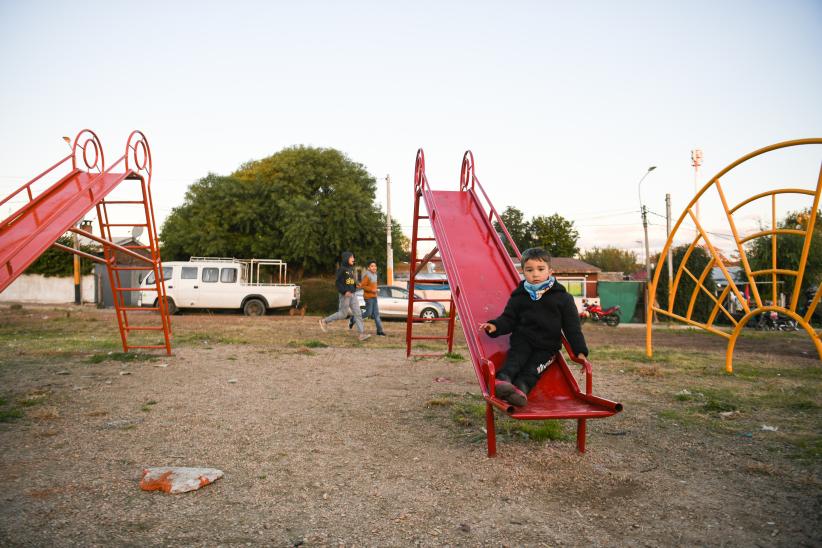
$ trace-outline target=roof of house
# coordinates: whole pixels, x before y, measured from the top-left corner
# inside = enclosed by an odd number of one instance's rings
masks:
[[[560,273],[583,274],[588,274],[601,272],[601,268],[595,266],[578,259],[563,257],[553,257],[551,260],[551,266],[554,271]]]

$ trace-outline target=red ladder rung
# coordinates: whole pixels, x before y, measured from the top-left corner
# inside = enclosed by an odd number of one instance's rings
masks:
[[[130,345],[126,348],[131,349],[166,349],[166,345],[146,345],[134,346]]]
[[[159,311],[158,307],[122,307],[118,310],[125,311]]]
[[[115,288],[115,291],[129,292],[138,291],[157,291],[156,287],[152,287],[142,288],[138,287],[136,288]]]
[[[159,331],[165,329],[161,326],[127,326],[123,328],[127,330],[144,331]]]
[[[151,270],[151,266],[141,267],[135,267],[131,266],[133,267],[109,267],[113,270],[132,271],[138,271]]]
[[[109,205],[132,204],[145,204],[145,202],[136,200],[135,201],[125,200],[116,200],[114,201],[106,201],[102,202],[102,204]]]
[[[428,319],[419,317],[413,317],[414,322],[436,322],[447,321],[451,318],[447,317],[443,317],[433,318]]]
[[[433,336],[413,336],[409,337],[413,340],[448,340],[448,336],[441,336],[437,337]]]

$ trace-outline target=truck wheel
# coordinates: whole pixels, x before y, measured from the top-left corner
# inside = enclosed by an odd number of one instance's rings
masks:
[[[265,314],[266,310],[265,304],[259,299],[254,298],[247,300],[243,307],[243,311],[246,316],[261,316]]]
[[[177,314],[179,310],[174,302],[172,298],[167,298],[167,302],[168,312],[169,315],[173,315]],[[155,299],[153,307],[159,307],[159,305],[158,300]]]

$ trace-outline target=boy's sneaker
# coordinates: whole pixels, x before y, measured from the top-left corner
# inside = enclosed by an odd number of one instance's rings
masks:
[[[321,329],[323,332],[327,332],[327,322],[323,319],[321,318],[319,321],[319,325]]]
[[[359,340],[360,341],[364,341],[370,338],[372,336],[369,334],[364,334],[360,334],[358,338]]]
[[[506,381],[497,379],[495,382],[495,393],[497,397],[519,407],[524,407],[527,403],[527,396],[521,389]]]
[[[380,336],[386,336],[386,333],[384,332],[378,332],[377,335]]]

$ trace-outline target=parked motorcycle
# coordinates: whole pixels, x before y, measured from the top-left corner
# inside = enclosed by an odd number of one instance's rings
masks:
[[[777,331],[793,331],[798,330],[797,322],[793,319],[782,316],[775,311],[771,311],[760,314],[756,324],[756,329],[760,330]]]
[[[620,312],[620,306],[618,305],[603,310],[599,304],[592,304],[587,302],[583,302],[583,310],[580,314],[580,322],[583,323],[590,319],[592,321],[597,322],[601,321],[607,325],[615,328],[621,321]]]

